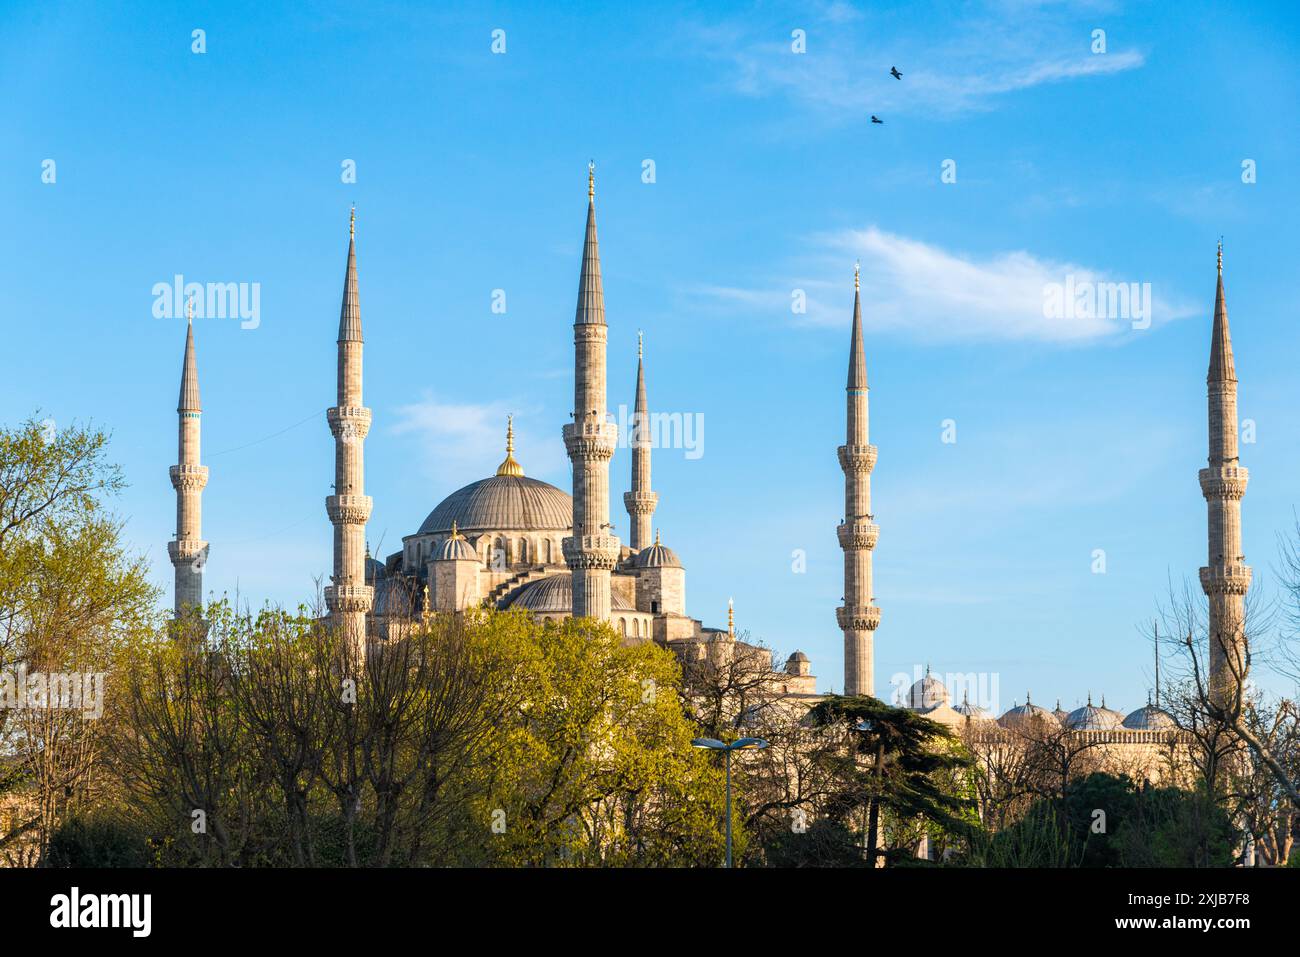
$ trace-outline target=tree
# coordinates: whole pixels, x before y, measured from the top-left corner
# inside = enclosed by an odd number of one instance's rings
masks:
[[[846,822],[865,811],[865,851],[868,864],[875,864],[879,858],[881,811],[887,811],[899,822],[921,819],[950,832],[968,835],[974,830],[974,801],[954,790],[950,772],[968,770],[974,762],[949,729],[908,709],[892,707],[870,696],[830,696],[812,709],[810,716],[815,725],[830,733],[839,746],[822,751],[822,760],[833,763],[842,782],[841,789],[826,809],[832,819]]]
[[[0,429],[0,696],[10,699],[0,712],[0,787],[9,787],[11,800],[22,810],[10,831],[0,834],[0,847],[10,848],[29,840],[41,854],[64,819],[97,800],[103,784],[105,729],[113,723],[112,702],[106,695],[105,678],[117,674],[122,648],[155,624],[152,606],[156,594],[147,582],[143,560],[129,555],[121,541],[121,524],[107,511],[105,502],[124,487],[119,469],[106,460],[108,438],[102,431],[73,424],[61,430],[32,418],[13,429]],[[18,675],[25,674],[32,679],[20,693]]]

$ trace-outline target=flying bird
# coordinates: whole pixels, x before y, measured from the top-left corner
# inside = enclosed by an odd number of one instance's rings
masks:
[[[898,71],[896,67],[891,67],[890,74],[896,79],[901,80],[902,74]]]
[[[883,120],[879,119],[876,115],[872,115],[870,119],[872,124],[883,124]]]

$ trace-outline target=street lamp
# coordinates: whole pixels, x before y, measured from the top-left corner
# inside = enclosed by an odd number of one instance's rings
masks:
[[[728,745],[719,740],[710,738],[698,738],[691,741],[694,747],[721,751],[725,752],[726,783],[726,868],[732,868],[731,782],[731,755],[733,751],[750,748],[762,749],[769,746],[769,742],[760,738],[744,737]]]

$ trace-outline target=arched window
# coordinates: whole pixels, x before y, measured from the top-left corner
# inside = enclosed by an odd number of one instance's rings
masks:
[[[620,618],[619,623],[620,634],[626,637],[627,633],[627,622],[625,618]]]
[[[550,539],[544,539],[544,560],[546,564],[552,564],[553,560],[552,543]]]
[[[521,538],[518,544],[518,561],[521,563],[527,563],[529,559],[529,553],[528,540]]]

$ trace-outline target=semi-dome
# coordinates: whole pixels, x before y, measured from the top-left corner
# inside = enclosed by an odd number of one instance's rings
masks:
[[[420,528],[418,534],[449,533],[454,522],[462,532],[512,531],[568,531],[572,525],[572,497],[549,483],[521,475],[498,474],[463,487],[447,497],[430,513]]]
[[[573,589],[571,573],[561,573],[540,579],[525,586],[511,602],[510,607],[525,609],[534,613],[571,614],[573,606]],[[611,595],[611,607],[614,612],[635,612],[635,608],[615,591]]]
[[[1172,730],[1177,728],[1177,724],[1173,717],[1159,707],[1149,701],[1147,705],[1135,711],[1126,717],[1123,722],[1123,728],[1130,730],[1144,730],[1149,731]]]
[[[637,566],[642,568],[665,567],[683,567],[678,557],[671,549],[661,544],[658,531],[654,544],[641,550],[637,556],[636,562]]]
[[[1103,706],[1097,707],[1093,706],[1089,695],[1087,704],[1071,712],[1064,721],[1065,725],[1072,730],[1087,731],[1105,731],[1119,729],[1124,721],[1122,715]]]
[[[1042,722],[1049,726],[1059,727],[1060,723],[1054,714],[1046,709],[1032,703],[1027,697],[1026,704],[1012,707],[997,722],[1005,728],[1021,728],[1036,722]]]
[[[950,702],[950,696],[943,682],[932,676],[927,668],[926,675],[911,686],[908,693],[907,706],[915,710],[927,711]]]

